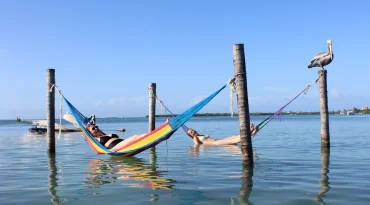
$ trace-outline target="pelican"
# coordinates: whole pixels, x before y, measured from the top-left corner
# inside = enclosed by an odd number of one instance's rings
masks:
[[[328,45],[328,52],[325,52],[317,54],[311,61],[311,63],[308,67],[308,69],[315,67],[321,67],[325,71],[324,66],[329,65],[332,61],[334,57],[334,55],[332,51],[332,41],[330,40],[327,41]]]

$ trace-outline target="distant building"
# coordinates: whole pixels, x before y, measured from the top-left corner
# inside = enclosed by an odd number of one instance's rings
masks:
[[[369,109],[368,106],[362,106],[362,110],[368,110]]]

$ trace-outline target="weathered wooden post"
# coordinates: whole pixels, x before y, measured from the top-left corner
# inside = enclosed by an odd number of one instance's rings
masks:
[[[156,99],[156,83],[150,83],[149,86],[149,113],[148,117],[149,123],[148,131],[150,132],[154,130],[155,128],[155,123]],[[151,148],[154,149],[155,149],[155,147]]]
[[[156,101],[156,83],[150,83],[149,86],[149,116],[148,114],[149,120],[149,127],[148,131],[150,132],[154,130],[155,128],[155,119]]]
[[[47,128],[48,148],[48,152],[51,153],[55,153],[55,88],[53,87],[55,84],[55,69],[47,69],[46,72],[46,112]]]
[[[246,69],[244,49],[244,44],[233,44],[233,54],[234,72],[236,80],[238,110],[239,118],[240,136],[241,142],[242,160],[251,166],[253,166],[253,156],[250,125],[249,107],[247,85]]]
[[[327,71],[325,70],[320,70],[318,71],[319,79],[319,83],[320,103],[320,107],[321,127],[321,145],[325,147],[330,147],[329,123],[328,103],[327,86]]]

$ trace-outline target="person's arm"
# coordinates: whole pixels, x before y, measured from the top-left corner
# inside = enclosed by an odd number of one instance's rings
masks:
[[[198,136],[197,136],[193,137],[193,139],[194,145],[198,145],[203,143],[199,140]]]
[[[255,129],[252,133],[251,131],[251,138],[253,138],[254,137],[256,133],[255,134]]]

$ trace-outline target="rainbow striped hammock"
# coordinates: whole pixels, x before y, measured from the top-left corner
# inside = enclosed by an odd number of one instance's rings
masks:
[[[62,95],[61,95],[75,120],[81,129],[87,141],[93,150],[98,154],[107,154],[115,156],[132,156],[144,151],[171,137],[177,130],[195,114],[200,110],[207,104],[221,91],[229,84],[226,84],[218,90],[209,96],[192,107],[185,111],[179,115],[168,120],[164,124],[152,131],[143,136],[137,140],[131,143],[119,148],[119,150],[115,152],[108,149],[101,144],[92,136],[85,126],[88,122],[88,118],[81,113]]]

